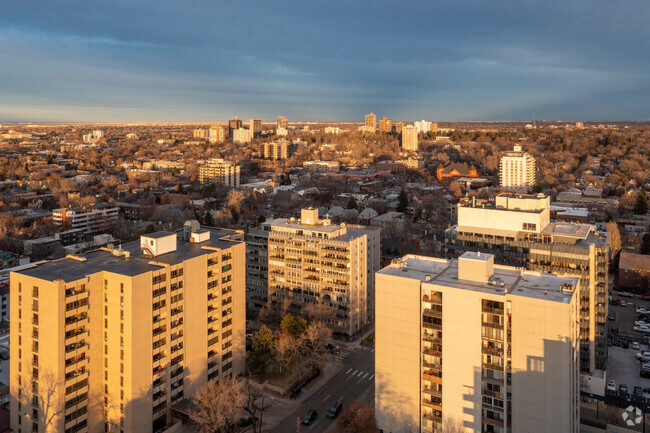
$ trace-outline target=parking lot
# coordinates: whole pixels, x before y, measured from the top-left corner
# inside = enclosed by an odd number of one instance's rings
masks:
[[[650,310],[650,301],[641,300],[637,298],[624,298],[614,294],[612,298],[625,300],[626,306],[610,305],[608,310],[614,314],[615,320],[608,320],[610,344],[607,368],[607,380],[615,380],[617,391],[620,384],[627,384],[628,391],[631,395],[635,386],[650,389],[650,378],[641,378],[639,374],[640,368],[640,363],[636,356],[638,351],[650,350],[648,342],[649,334],[634,331],[634,323],[637,318],[636,307],[640,305]],[[632,349],[632,343],[637,341],[640,345],[640,350]],[[645,393],[645,398],[650,398],[650,393]],[[629,345],[629,348],[624,348],[625,344]]]

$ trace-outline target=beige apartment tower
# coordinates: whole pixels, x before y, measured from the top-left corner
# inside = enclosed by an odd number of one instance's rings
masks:
[[[500,183],[502,188],[522,189],[526,190],[534,185],[536,181],[536,159],[522,150],[521,146],[515,145],[513,151],[509,151],[505,153],[501,160],[500,169]]]
[[[238,188],[240,185],[240,166],[231,163],[222,159],[212,159],[199,167],[199,181],[202,183],[217,183],[229,187]]]
[[[374,133],[377,129],[377,119],[375,114],[374,113],[370,113],[365,116],[365,126],[367,131],[372,132]]]
[[[419,147],[418,142],[418,131],[415,126],[411,125],[407,125],[402,128],[402,151],[408,151],[417,152]]]
[[[335,332],[351,335],[357,334],[374,320],[374,273],[379,270],[380,256],[380,229],[342,224],[332,224],[330,220],[319,218],[317,209],[302,209],[300,220],[279,218],[262,224],[262,230],[268,234],[268,301],[274,303],[281,303],[288,299],[300,309],[312,305],[331,313],[330,323]]]
[[[262,131],[262,120],[260,119],[250,119],[249,122],[249,128],[251,136],[251,139],[256,138],[260,136]]]
[[[14,432],[155,432],[173,425],[172,407],[189,398],[208,381],[231,375],[235,376],[245,371],[245,246],[241,232],[201,228],[196,221],[188,221],[182,233],[158,232],[117,248],[105,248],[81,256],[70,256],[16,272],[11,273],[11,427]]]
[[[578,279],[525,271],[510,267],[494,265],[493,255],[467,252],[456,261],[409,255],[378,272],[376,279],[375,411],[380,433],[444,432],[452,423],[460,423],[464,429],[452,431],[482,432],[575,433],[579,432]]]
[[[384,117],[379,120],[378,127],[379,132],[389,134],[387,133],[392,133],[392,120],[385,117]]]

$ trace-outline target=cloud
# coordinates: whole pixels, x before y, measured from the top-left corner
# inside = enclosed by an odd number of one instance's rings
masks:
[[[292,119],[315,120],[360,119],[369,110],[398,119],[529,119],[535,111],[538,118],[591,119],[650,119],[646,97],[650,92],[650,26],[650,5],[644,0],[573,2],[560,1],[468,0],[451,2],[401,1],[350,2],[346,0],[316,1],[283,0],[272,2],[253,0],[220,4],[205,0],[80,2],[76,0],[62,0],[56,3],[26,0],[4,4],[0,20],[0,120],[85,120],[93,113],[101,113],[115,120],[155,120],[209,120],[229,118],[232,114],[270,119],[282,114]],[[99,107],[95,111],[81,107]]]

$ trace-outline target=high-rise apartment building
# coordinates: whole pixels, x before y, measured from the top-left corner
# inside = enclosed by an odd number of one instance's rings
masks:
[[[402,128],[402,139],[401,137],[402,145],[402,151],[410,151],[417,152],[419,147],[418,142],[418,132],[414,125],[407,125]]]
[[[280,128],[287,129],[288,127],[288,121],[285,117],[281,116],[278,116],[276,120],[278,129]]]
[[[249,122],[249,128],[251,136],[251,139],[256,138],[261,135],[262,127],[262,120],[260,119],[250,119]]]
[[[252,133],[253,132],[248,129],[242,128],[237,129],[233,130],[232,135],[233,143],[240,144],[244,144],[249,142],[252,138]]]
[[[285,159],[289,156],[290,152],[290,143],[283,139],[276,142],[266,142],[260,144],[260,156],[261,158],[278,160]]]
[[[376,277],[375,373],[375,413],[379,429],[385,433],[442,432],[455,423],[463,427],[452,431],[485,432],[579,432],[578,288],[579,279],[526,271],[511,267],[494,265],[494,257],[489,254],[467,252],[456,261],[409,255],[381,270]]]
[[[393,123],[393,131],[397,134],[401,134],[404,126],[404,123],[402,122],[397,122]]]
[[[370,113],[365,116],[365,123],[366,131],[371,132],[375,132],[377,128],[377,119],[375,114],[374,113]]]
[[[229,136],[233,138],[233,131],[242,128],[242,121],[236,117],[233,119],[229,120],[228,127],[229,125]]]
[[[318,209],[302,209],[300,220],[281,218],[262,223],[262,230],[268,232],[268,298],[270,302],[281,303],[287,299],[300,308],[313,305],[330,314],[330,324],[336,332],[352,335],[360,333],[364,326],[374,321],[374,274],[379,269],[380,257],[380,230],[363,226],[340,224],[333,224],[327,219],[319,219]]]
[[[246,282],[246,295],[247,307],[258,310],[268,303],[268,238],[270,227],[269,225],[264,225],[259,228],[249,230],[246,236],[246,265],[247,269]]]
[[[379,120],[378,127],[378,129],[380,133],[391,133],[392,131],[392,120],[385,117],[384,117]]]
[[[97,250],[82,256],[71,256],[11,273],[11,427],[14,432],[156,432],[171,425],[171,406],[189,398],[209,381],[245,372],[245,246],[241,232],[200,227],[196,221],[187,222],[183,232],[157,232],[120,247]]]
[[[208,161],[199,167],[199,181],[202,183],[216,183],[221,184],[227,187],[239,188],[240,184],[240,166],[224,160],[215,158]]]
[[[521,146],[515,145],[513,151],[505,152],[501,160],[500,167],[500,183],[502,188],[521,188],[525,189],[534,185],[536,180],[536,159],[526,152],[523,152]]]
[[[413,122],[416,129],[419,134],[425,134],[431,131],[432,131],[432,122],[424,120]]]
[[[210,127],[209,132],[209,142],[213,144],[223,142],[225,139],[225,130],[223,126],[215,125]]]
[[[565,276],[577,277],[581,279],[579,294],[580,316],[581,370],[593,373],[596,369],[605,370],[607,360],[606,319],[608,312],[608,277],[609,245],[606,232],[598,231],[594,225],[550,222],[550,198],[543,195],[521,195],[510,193],[503,193],[487,204],[460,203],[457,208],[458,223],[445,231],[447,257],[456,257],[467,251],[478,251],[494,254],[495,262],[541,272],[550,272]]]

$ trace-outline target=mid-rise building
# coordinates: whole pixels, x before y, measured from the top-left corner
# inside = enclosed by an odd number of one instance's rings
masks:
[[[93,130],[90,134],[85,134],[82,136],[82,140],[87,143],[94,143],[98,141],[104,137],[104,132],[101,130]]]
[[[606,320],[608,312],[608,278],[609,246],[607,233],[597,230],[594,225],[550,222],[550,198],[543,195],[521,195],[510,193],[502,193],[492,202],[477,204],[470,202],[457,205],[457,224],[447,229],[445,236],[447,257],[456,257],[467,251],[478,251],[494,254],[495,262],[541,272],[550,272],[565,276],[580,277],[581,281],[579,293],[580,315],[581,370],[593,373],[597,370],[605,370],[607,358]]]
[[[225,139],[225,130],[223,126],[217,125],[215,125],[210,127],[209,132],[209,142],[212,144],[220,143],[224,141]]]
[[[228,121],[229,132],[229,136],[233,138],[233,131],[242,128],[242,121],[236,117]]]
[[[526,189],[533,186],[536,181],[536,159],[526,152],[523,152],[521,146],[515,145],[513,151],[505,152],[501,160],[500,167],[500,183],[502,188],[519,188]]]
[[[378,129],[380,133],[392,133],[392,120],[385,117],[384,117],[379,120],[378,127]]]
[[[280,127],[276,129],[276,135],[283,137],[286,137],[288,134],[288,129]]]
[[[224,160],[215,158],[208,161],[199,167],[199,181],[203,183],[217,183],[229,187],[238,188],[240,185],[240,166]]]
[[[404,123],[402,122],[397,122],[393,123],[393,131],[397,134],[401,134],[404,126]]]
[[[329,126],[324,128],[324,133],[327,134],[334,134],[338,135],[344,132],[340,127],[333,127]]]
[[[247,270],[246,281],[246,295],[247,307],[258,310],[268,303],[268,237],[270,228],[269,224],[255,229],[251,229],[246,236],[246,266]]]
[[[272,303],[280,303],[290,299],[291,305],[299,309],[311,305],[329,313],[329,321],[335,332],[351,335],[357,334],[374,321],[374,273],[379,270],[380,256],[380,230],[363,226],[340,224],[332,224],[330,220],[319,218],[317,209],[302,209],[300,220],[281,218],[262,223],[262,230],[268,231],[268,300]]]
[[[432,122],[424,120],[420,120],[422,121],[418,121],[414,122],[414,125],[419,135],[420,134],[426,134],[429,132],[433,131],[432,124],[433,126]]]
[[[375,132],[377,128],[377,119],[375,114],[374,113],[370,113],[365,116],[365,122],[366,130],[369,132]]]
[[[250,142],[252,138],[252,133],[253,132],[248,129],[243,128],[239,128],[232,131],[232,135],[233,143],[240,144],[244,144]]]
[[[256,138],[261,135],[262,129],[262,120],[260,119],[250,119],[249,122],[249,128],[251,136],[251,139]]]
[[[208,130],[202,129],[197,129],[193,130],[193,138],[197,138],[202,139],[208,138]]]
[[[402,128],[402,151],[408,151],[417,152],[419,147],[418,142],[418,132],[414,125],[407,125]]]
[[[454,424],[462,426],[452,431],[485,432],[579,432],[579,364],[578,353],[579,279],[526,271],[511,267],[494,265],[494,257],[489,254],[468,252],[454,260],[408,255],[378,272],[376,278],[375,375],[375,413],[379,429],[385,433],[444,432]]]
[[[340,161],[322,161],[318,160],[316,161],[307,161],[303,163],[303,167],[307,172],[314,173],[318,173],[339,172],[340,170]]]
[[[173,404],[186,404],[196,391],[208,383],[230,375],[237,376],[245,371],[245,246],[241,232],[200,227],[196,221],[187,222],[183,232],[157,232],[120,247],[97,250],[82,256],[70,256],[11,273],[11,429],[16,432],[158,432],[171,425]]]
[[[291,146],[289,142],[283,139],[276,142],[266,142],[260,144],[260,158],[279,160],[286,159],[290,154],[290,148]]]
[[[93,206],[85,206],[73,208],[65,208],[55,209],[52,214],[54,223],[61,228],[61,231],[66,231],[76,229],[82,230],[84,234],[90,234],[103,232],[107,230],[111,224],[118,220],[119,206],[112,204],[98,204]]]
[[[283,116],[279,116],[276,120],[276,124],[278,129],[280,128],[287,129],[288,127],[288,120]]]

